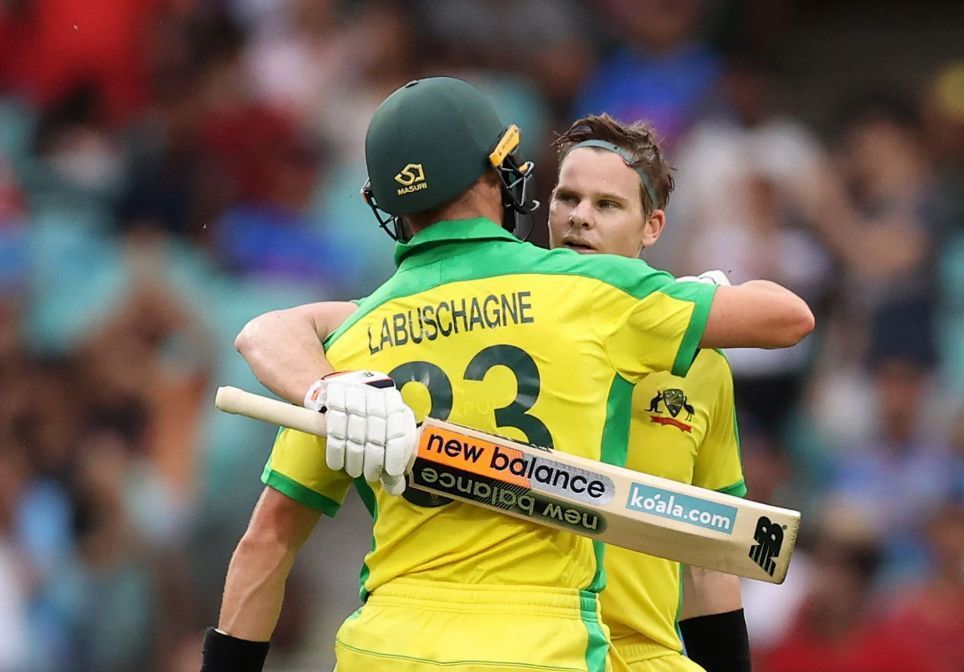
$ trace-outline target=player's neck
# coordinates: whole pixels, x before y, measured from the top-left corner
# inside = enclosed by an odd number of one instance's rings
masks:
[[[503,208],[501,200],[501,192],[497,186],[493,189],[491,185],[483,178],[456,199],[433,211],[410,216],[406,218],[407,223],[413,234],[418,232],[437,222],[486,218],[497,223],[501,223],[503,216]]]

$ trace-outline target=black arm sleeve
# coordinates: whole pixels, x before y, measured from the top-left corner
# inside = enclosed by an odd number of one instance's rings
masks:
[[[231,636],[220,632],[213,628],[208,628],[205,634],[203,649],[203,659],[201,672],[262,672],[269,648],[269,642],[258,642],[240,639]]]
[[[743,609],[723,613],[696,617],[680,621],[679,625],[684,641],[687,656],[702,667],[708,672],[751,672],[749,644],[745,618]]]

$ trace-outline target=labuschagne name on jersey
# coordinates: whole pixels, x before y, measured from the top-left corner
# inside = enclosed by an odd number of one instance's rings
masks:
[[[647,410],[653,423],[675,427],[680,430],[687,433],[691,432],[693,427],[688,421],[691,421],[696,411],[694,407],[688,402],[685,392],[677,388],[669,388],[658,391],[651,401]],[[681,412],[685,412],[685,420],[678,418]],[[664,415],[660,408],[661,404],[669,415]]]
[[[476,330],[493,329],[514,325],[534,323],[530,291],[519,291],[514,293],[455,298],[415,307],[383,318],[378,326],[372,325],[368,327],[368,343],[370,354],[375,354],[386,348],[420,343]]]

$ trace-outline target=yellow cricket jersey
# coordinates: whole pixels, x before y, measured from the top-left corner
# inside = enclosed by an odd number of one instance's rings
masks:
[[[719,351],[701,350],[685,378],[663,372],[650,375],[637,384],[633,392],[630,448],[626,466],[631,469],[738,496],[745,495],[734,406],[732,377],[726,357]],[[605,555],[607,586],[601,597],[604,621],[610,626],[614,645],[627,662],[642,660],[682,649],[676,625],[681,597],[681,569],[679,563],[610,546]]]
[[[701,283],[680,283],[638,261],[609,256],[585,257],[568,250],[548,251],[520,241],[488,219],[437,222],[396,248],[397,271],[325,342],[327,356],[336,369],[374,369],[391,374],[418,417],[431,416],[583,456],[623,464],[626,455],[633,385],[654,370],[686,374],[698,349],[715,288]],[[373,543],[362,571],[362,597],[400,576],[426,581],[577,589],[591,600],[603,584],[600,543],[408,488],[403,498],[391,496],[359,479],[354,483],[373,516]],[[324,439],[282,429],[262,477],[265,483],[309,507],[334,516],[353,481],[343,473],[330,471],[325,464]]]

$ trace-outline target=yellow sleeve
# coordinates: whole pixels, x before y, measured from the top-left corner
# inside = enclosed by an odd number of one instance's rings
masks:
[[[717,356],[721,359],[722,371],[716,378],[719,382],[717,397],[711,415],[707,433],[697,452],[694,470],[693,485],[741,497],[745,496],[746,490],[742,469],[738,428],[736,423],[732,373],[724,355],[717,351],[707,351],[703,356]]]
[[[593,317],[611,364],[619,374],[634,384],[649,373],[669,370],[673,375],[685,376],[698,351],[717,286],[698,282],[674,282],[671,276],[666,276],[669,280],[640,299],[610,287],[602,288],[593,304]]]
[[[327,467],[325,459],[325,440],[321,437],[282,427],[276,438],[271,454],[262,474],[262,482],[303,505],[322,512],[331,518],[337,513],[352,483],[352,478],[342,471],[332,471]]]

